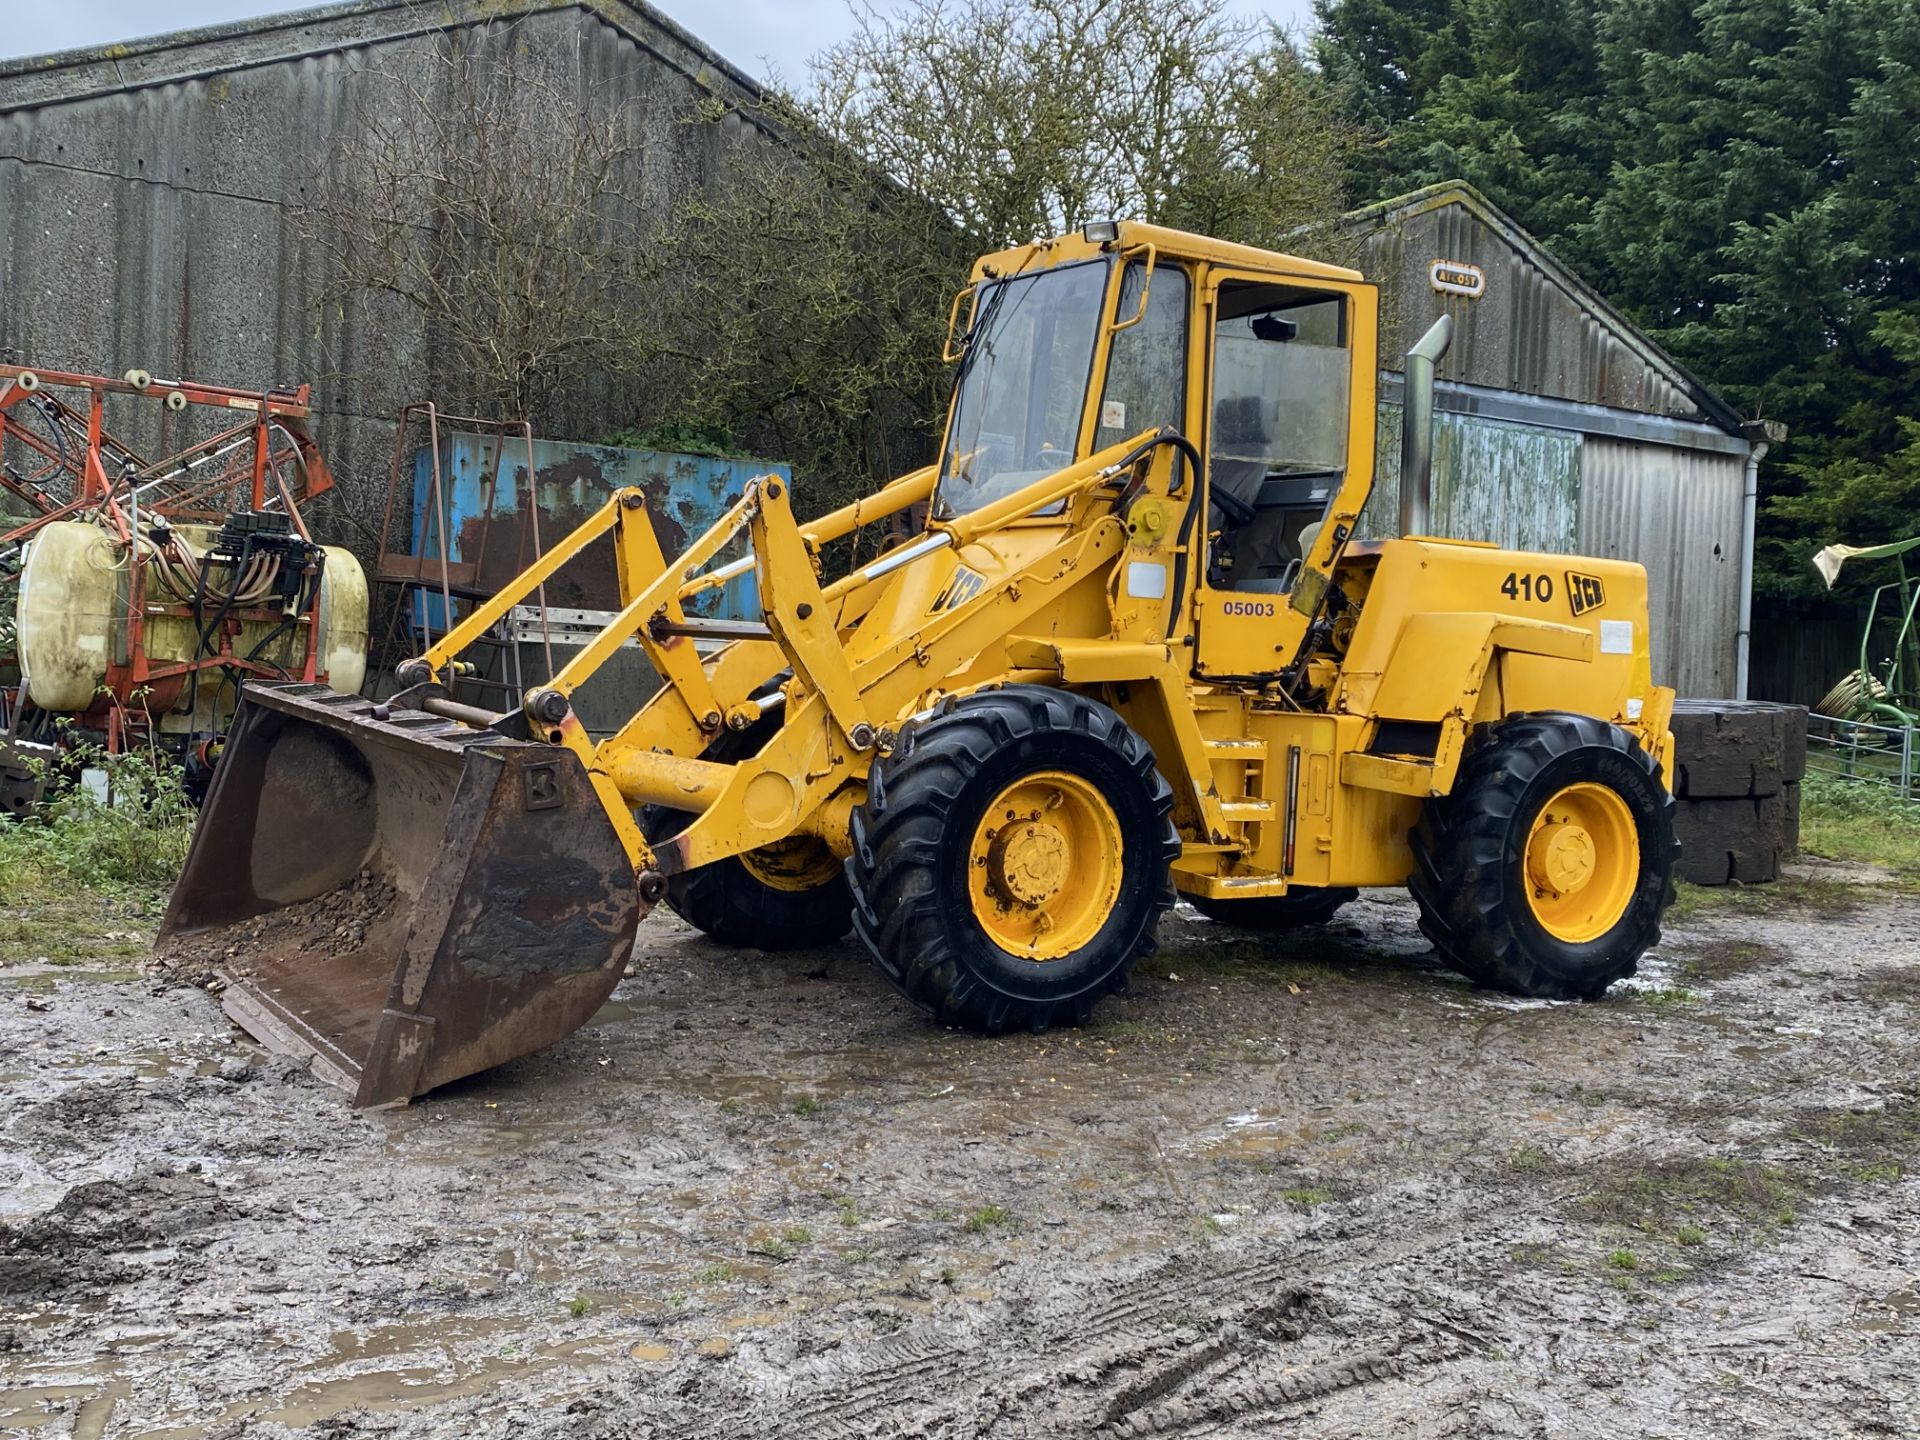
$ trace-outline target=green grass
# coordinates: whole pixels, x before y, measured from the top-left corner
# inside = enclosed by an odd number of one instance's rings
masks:
[[[1369,1133],[1368,1128],[1363,1122],[1347,1121],[1330,1125],[1320,1130],[1315,1138],[1322,1143],[1332,1143],[1345,1139]]]
[[[192,834],[193,813],[179,784],[178,772],[144,754],[107,756],[83,745],[70,750],[76,762],[107,771],[112,802],[103,803],[81,788],[59,790],[33,819],[0,821],[0,964],[46,959],[58,963],[140,955],[149,948],[151,923],[182,865]]]
[[[1539,1148],[1525,1143],[1514,1148],[1507,1157],[1508,1168],[1523,1173],[1545,1173],[1559,1169],[1553,1158]]]
[[[1342,972],[1324,964],[1304,963],[1287,963],[1272,968],[1271,977],[1274,981],[1304,990],[1340,983],[1347,978]]]
[[[1615,1164],[1581,1203],[1589,1218],[1656,1237],[1669,1237],[1683,1246],[1698,1246],[1707,1237],[1699,1222],[1710,1219],[1724,1236],[1741,1232],[1758,1240],[1795,1221],[1797,1205],[1812,1177],[1774,1166],[1720,1157],[1680,1159],[1639,1165]]]
[[[1179,1038],[1171,1031],[1162,1027],[1152,1026],[1138,1020],[1115,1020],[1100,1024],[1095,1034],[1110,1040],[1124,1040],[1137,1041],[1153,1045],[1166,1046],[1176,1044]]]
[[[707,1266],[698,1272],[697,1279],[702,1285],[723,1285],[731,1282],[736,1277],[736,1271],[730,1263],[718,1262]]]
[[[803,1094],[792,1101],[791,1110],[794,1115],[804,1118],[813,1116],[820,1111],[821,1105],[817,1098],[811,1095]]]
[[[1793,957],[1775,946],[1751,941],[1730,942],[1716,941],[1712,948],[1685,958],[1681,972],[1690,980],[1716,981],[1768,968],[1783,969],[1790,967]]]
[[[10,893],[41,886],[60,891],[130,887],[149,889],[170,885],[185,858],[195,815],[169,762],[136,752],[112,757],[86,745],[73,745],[68,752],[76,765],[100,769],[107,774],[110,800],[103,803],[82,787],[58,788],[33,820],[0,822],[0,884]]]
[[[1301,1210],[1310,1210],[1326,1203],[1332,1198],[1329,1192],[1323,1189],[1312,1187],[1295,1187],[1282,1191],[1280,1197],[1286,1203]]]
[[[1668,922],[1682,925],[1710,911],[1729,915],[1750,912],[1771,913],[1792,909],[1841,919],[1858,912],[1863,905],[1871,905],[1889,888],[1883,883],[1858,883],[1819,876],[1786,877],[1772,883],[1704,888],[1676,881],[1676,899],[1665,915]]]
[[[992,1228],[1004,1227],[1011,1223],[1012,1217],[1009,1211],[998,1205],[987,1205],[970,1212],[963,1223],[963,1229],[969,1233],[980,1233]]]
[[[1820,1148],[1823,1153],[1818,1162],[1841,1179],[1882,1183],[1900,1179],[1920,1155],[1920,1106],[1910,1102],[1895,1102],[1870,1110],[1831,1110],[1811,1113],[1795,1125],[1791,1134]]]
[[[1855,782],[1810,772],[1803,781],[1800,841],[1802,852],[1826,859],[1880,865],[1899,871],[1909,882],[1920,882],[1920,800],[1904,800],[1884,785]]]
[[[567,1311],[570,1316],[577,1319],[586,1316],[592,1308],[589,1300],[584,1297],[576,1297],[568,1303]]]
[[[1696,1004],[1698,997],[1694,991],[1681,987],[1666,987],[1636,992],[1636,998],[1643,1004],[1662,1010],[1678,1009]]]

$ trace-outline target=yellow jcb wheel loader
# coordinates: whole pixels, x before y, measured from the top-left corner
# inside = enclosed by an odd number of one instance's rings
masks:
[[[1254,929],[1322,922],[1360,886],[1408,885],[1440,955],[1474,981],[1526,995],[1591,998],[1636,967],[1671,899],[1670,692],[1651,682],[1645,572],[1635,564],[1513,551],[1426,535],[1433,370],[1451,332],[1444,317],[1408,357],[1400,538],[1362,542],[1354,532],[1375,480],[1377,291],[1355,271],[1137,223],[1113,223],[983,257],[954,303],[948,349],[958,373],[939,462],[821,519],[801,523],[779,478],[755,480],[714,528],[669,561],[638,491],[628,489],[400,673],[401,690],[380,705],[302,685],[249,685],[163,930],[163,946],[200,946],[228,971],[227,1008],[258,1037],[301,1054],[365,1105],[393,1103],[555,1041],[589,1018],[621,977],[641,917],[660,899],[718,940],[767,948],[827,943],[856,930],[894,984],[945,1023],[987,1032],[1081,1022],[1126,979],[1178,892],[1217,920]],[[583,550],[613,546],[623,608],[601,634],[515,712],[492,714],[455,698],[465,650]],[[615,735],[590,736],[569,697],[630,639],[666,683]],[[925,529],[839,580],[822,580],[821,547],[869,522],[924,505]],[[688,615],[688,599],[752,567],[765,620],[721,623]],[[747,558],[717,559],[744,530]]]

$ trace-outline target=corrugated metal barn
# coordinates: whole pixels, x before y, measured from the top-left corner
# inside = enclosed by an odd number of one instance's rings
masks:
[[[1439,314],[1452,314],[1457,331],[1437,384],[1434,489],[1435,532],[1525,548],[1635,559],[1649,571],[1654,677],[1685,695],[1720,698],[1744,694],[1752,535],[1749,495],[1764,445],[1758,432],[1478,192],[1459,182],[1438,185],[1355,212],[1344,223],[1361,269],[1382,286],[1381,482],[1361,526],[1365,535],[1392,535],[1396,526],[1402,356]]]
[[[337,156],[336,144],[383,123],[398,80],[453,103],[448,57],[460,49],[485,59],[513,53],[563,92],[627,108],[648,204],[660,211],[717,185],[738,145],[786,145],[752,114],[762,92],[751,79],[641,0],[359,0],[70,53],[0,62],[0,357],[43,367],[118,374],[129,367],[238,385],[315,381],[319,435],[350,502],[374,522],[397,415],[440,370],[446,342],[415,308],[371,292],[328,304],[329,249],[301,208]],[[627,396],[591,392],[562,418],[569,433],[594,436]],[[164,414],[148,434],[148,405],[130,416],[129,440],[164,455],[178,439]],[[727,111],[715,124],[688,123],[705,105]]]

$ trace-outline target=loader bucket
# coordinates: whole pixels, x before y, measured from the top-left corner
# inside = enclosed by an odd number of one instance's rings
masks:
[[[222,1004],[234,1021],[271,1048],[310,1060],[314,1073],[352,1092],[357,1107],[399,1104],[455,1079],[547,1047],[579,1027],[604,1003],[624,972],[644,905],[627,853],[574,755],[564,747],[527,743],[404,709],[379,719],[371,702],[309,684],[247,686],[159,936],[161,963],[215,969],[226,981]]]

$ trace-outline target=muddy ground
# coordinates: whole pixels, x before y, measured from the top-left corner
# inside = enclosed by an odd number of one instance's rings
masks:
[[[984,1041],[932,1029],[851,949],[781,956],[721,951],[662,912],[645,924],[632,974],[594,1025],[552,1050],[391,1113],[368,1115],[231,1030],[211,996],[131,973],[122,930],[104,954],[84,945],[0,969],[0,1433],[97,1436],[988,1436],[1910,1436],[1920,1419],[1920,897],[1872,872],[1823,870],[1771,889],[1691,893],[1641,978],[1597,1005],[1528,1004],[1476,991],[1437,968],[1401,896],[1364,896],[1324,934],[1266,943],[1178,912],[1132,991],[1083,1032]]]

